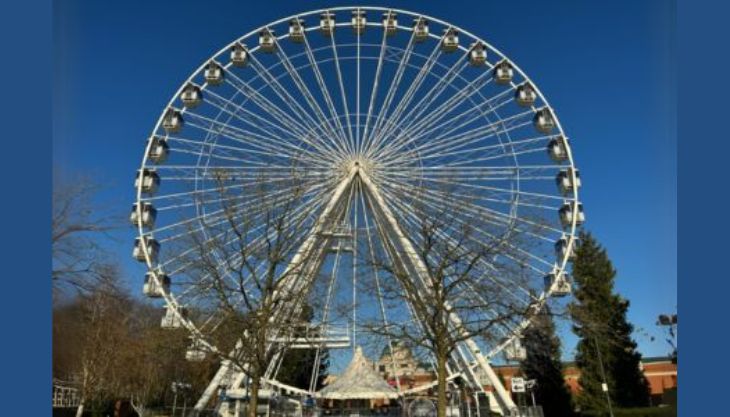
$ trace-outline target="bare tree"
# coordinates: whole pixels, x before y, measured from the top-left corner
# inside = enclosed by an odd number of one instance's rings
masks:
[[[437,416],[446,416],[448,364],[450,357],[461,343],[475,337],[496,340],[505,335],[504,330],[516,325],[527,311],[525,302],[508,293],[523,279],[519,265],[525,262],[519,250],[520,235],[514,225],[494,227],[495,219],[488,212],[476,210],[465,195],[459,195],[453,190],[443,190],[445,197],[438,201],[431,200],[423,190],[410,190],[400,196],[416,215],[411,218],[398,218],[398,227],[408,239],[414,253],[396,243],[397,239],[387,239],[390,233],[384,213],[375,219],[381,235],[386,237],[385,248],[370,259],[376,270],[383,271],[393,279],[383,279],[374,290],[393,305],[406,305],[412,318],[386,323],[374,322],[366,324],[371,332],[404,342],[434,358],[437,381]]]
[[[93,200],[101,188],[90,177],[79,175],[72,176],[61,173],[58,169],[54,169],[52,200],[52,226],[51,233],[52,255],[52,275],[53,289],[57,290],[64,285],[70,285],[81,290],[87,290],[93,285],[93,281],[99,277],[100,269],[104,269],[103,253],[98,242],[98,236],[110,230],[114,224],[113,217],[106,215],[109,211],[96,209]]]
[[[235,174],[227,171],[219,171],[212,174],[217,190],[216,200],[221,202],[216,208],[206,207],[212,213],[219,213],[205,218],[201,227],[190,229],[189,238],[185,245],[194,248],[186,262],[189,266],[186,275],[198,299],[199,307],[206,309],[216,317],[217,324],[209,335],[218,350],[213,353],[223,360],[227,360],[248,378],[247,387],[249,391],[248,416],[255,417],[260,387],[269,365],[283,354],[297,329],[306,326],[301,310],[305,304],[312,304],[308,298],[314,279],[304,277],[314,274],[316,251],[307,249],[307,231],[312,229],[311,208],[305,204],[305,184],[296,168],[288,175],[271,178],[265,173],[259,173],[255,181],[243,187],[229,187]]]

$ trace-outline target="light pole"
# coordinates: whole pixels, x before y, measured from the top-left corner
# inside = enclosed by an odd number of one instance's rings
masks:
[[[600,350],[597,341],[597,337],[593,336],[594,345],[596,350],[598,360],[601,373],[602,383],[602,390],[605,394],[609,412],[610,417],[614,417],[613,411],[606,378],[605,371]]]
[[[677,335],[676,331],[677,327],[677,315],[675,314],[670,315],[662,314],[658,316],[657,325],[667,327],[670,337],[667,341],[673,349],[672,354],[672,359],[673,363],[677,363],[677,348],[676,339]]]

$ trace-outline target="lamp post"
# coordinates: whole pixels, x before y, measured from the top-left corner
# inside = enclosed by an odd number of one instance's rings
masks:
[[[667,339],[667,341],[673,349],[672,354],[672,362],[676,364],[677,362],[677,346],[676,342],[677,332],[677,314],[668,315],[666,314],[662,314],[658,316],[657,325],[667,327],[669,334],[670,338]]]

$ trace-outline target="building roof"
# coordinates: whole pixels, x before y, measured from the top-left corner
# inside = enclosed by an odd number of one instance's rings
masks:
[[[398,394],[396,390],[387,383],[374,369],[362,352],[362,348],[358,346],[349,365],[342,375],[333,382],[322,389],[317,393],[317,397],[328,399],[381,399],[385,398],[392,399],[398,398]]]

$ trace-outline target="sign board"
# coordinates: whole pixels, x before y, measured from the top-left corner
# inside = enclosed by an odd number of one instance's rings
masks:
[[[523,393],[526,391],[525,387],[525,383],[524,379],[519,377],[516,377],[511,379],[511,391],[514,393]]]

